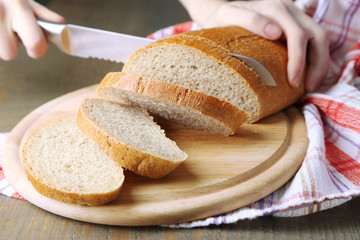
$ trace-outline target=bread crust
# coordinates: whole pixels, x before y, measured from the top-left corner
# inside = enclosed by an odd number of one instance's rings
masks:
[[[183,161],[171,161],[140,151],[129,146],[114,137],[111,136],[98,126],[85,115],[83,104],[82,104],[79,109],[77,117],[77,125],[82,132],[96,142],[101,150],[122,167],[142,176],[156,179],[161,178],[168,174],[184,161],[186,157],[184,157]]]
[[[163,100],[181,106],[187,107],[199,112],[199,114],[203,114],[220,122],[228,128],[228,132],[223,134],[228,135],[233,134],[239,127],[248,118],[248,114],[231,104],[225,101],[222,101],[212,96],[209,96],[205,94],[179,86],[155,79],[140,76],[130,73],[112,72],[107,74],[101,82],[97,89],[98,96],[101,96],[101,91],[107,88],[114,88],[128,91]]]
[[[225,29],[221,28],[215,28],[184,33],[184,35],[190,35],[205,39],[225,50],[226,52],[248,56],[257,60],[263,64],[271,73],[276,81],[277,86],[275,87],[253,84],[254,79],[249,78],[245,78],[249,83],[253,91],[257,96],[259,101],[260,107],[259,119],[276,112],[295,102],[303,95],[304,91],[303,83],[299,88],[291,87],[288,80],[287,71],[288,54],[285,40],[270,41],[239,27],[234,26],[230,26]],[[243,71],[235,66],[231,66],[241,75]]]
[[[147,49],[159,46],[180,45],[184,45],[201,51],[209,57],[231,69],[232,69],[242,77],[258,100],[257,104],[259,111],[258,116],[251,116],[250,122],[254,122],[269,115],[281,110],[297,101],[304,93],[303,83],[299,88],[292,88],[288,83],[287,70],[287,65],[288,57],[286,44],[283,40],[273,41],[267,40],[236,26],[223,27],[206,29],[178,34],[165,38],[140,49],[132,55],[124,66],[123,72],[127,72],[127,69],[135,55],[139,54]],[[236,58],[229,55],[228,53],[240,54],[254,58],[266,66],[276,80],[277,86],[265,86],[260,80],[259,76],[250,68]]]
[[[124,176],[122,176],[122,180],[118,188],[112,191],[104,193],[84,194],[80,194],[64,190],[57,189],[51,185],[46,183],[42,180],[35,176],[32,170],[32,167],[28,164],[27,160],[26,153],[29,148],[29,142],[32,136],[36,134],[43,128],[53,123],[48,124],[38,129],[30,135],[29,135],[24,143],[21,148],[22,162],[26,176],[36,190],[41,194],[52,199],[66,203],[85,206],[97,206],[105,204],[114,200],[118,197],[124,180]]]
[[[25,172],[29,180],[33,186],[39,193],[52,199],[66,203],[84,206],[96,206],[103,205],[116,199],[120,193],[121,187],[113,191],[101,194],[80,194],[69,192],[59,190],[43,182],[39,179],[34,176],[28,168],[25,168]]]

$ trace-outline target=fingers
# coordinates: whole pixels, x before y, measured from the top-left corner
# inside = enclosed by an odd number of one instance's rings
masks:
[[[329,47],[329,39],[326,30],[324,29],[311,18],[292,5],[289,10],[297,21],[297,28],[294,27],[295,31],[300,35],[293,38],[289,36],[288,39],[289,59],[288,66],[289,80],[291,85],[297,87],[299,86],[303,75],[305,60],[308,59],[308,67],[305,80],[305,91],[312,92],[317,90],[326,76],[329,65],[330,58]],[[297,36],[294,32],[289,32],[292,36]],[[297,59],[304,59],[300,62],[295,60]],[[297,53],[301,48],[305,50]],[[291,78],[291,74],[295,74],[293,78]],[[294,52],[293,56],[291,56],[291,52]]]
[[[1,24],[0,27],[0,58],[7,61],[15,59],[18,53],[18,45],[19,43],[17,38],[15,34],[14,34]]]
[[[32,0],[16,0],[8,1],[0,0],[0,32],[1,36],[0,41],[0,57],[5,60],[11,60],[16,57],[18,49],[19,39],[21,40],[29,56],[36,59],[41,57],[47,52],[47,41],[43,32],[36,22],[37,18],[49,21],[58,22],[65,22],[63,17]]]
[[[44,55],[47,50],[47,42],[44,34],[41,29],[38,25],[31,6],[28,1],[17,1],[13,6],[13,11],[18,14],[15,15],[12,21],[12,28],[14,32],[16,32],[19,37],[22,41],[28,55],[33,58],[39,58]]]
[[[227,5],[220,9],[219,18],[224,19],[224,25],[234,25],[234,23],[258,35],[268,39],[273,40],[280,38],[283,34],[286,37],[288,45],[288,64],[287,68],[289,81],[290,85],[294,87],[299,87],[305,63],[308,37],[307,33],[299,23],[287,6],[282,0],[274,1],[255,1],[247,2],[237,1]]]
[[[312,19],[295,6],[291,0],[263,0],[261,1],[236,1],[226,4],[222,4],[215,16],[209,24],[213,26],[238,25],[258,35],[271,40],[275,40],[283,36],[287,39],[288,53],[288,64],[287,68],[288,74],[289,84],[294,87],[299,87],[303,78],[306,61],[308,57],[308,70],[306,76],[305,87],[307,91],[315,91],[321,83],[325,76],[329,65],[329,52],[327,36],[325,30]]]
[[[294,30],[289,33],[289,37],[287,37],[288,53],[288,64],[287,69],[289,82],[292,87],[298,87],[300,86],[305,66],[306,57],[307,41],[307,36],[300,30]]]
[[[271,13],[271,15],[277,16],[276,20],[281,26],[283,30],[286,40],[287,38],[288,54],[288,65],[287,67],[289,83],[292,87],[298,87],[300,86],[305,66],[307,51],[307,47],[309,39],[312,35],[304,25],[304,21],[308,19],[303,19],[306,15],[302,16],[303,12],[298,12],[297,9],[293,9],[291,5],[289,6],[284,4],[283,5],[281,1],[277,1],[275,8]]]
[[[5,11],[4,6],[0,5],[0,54],[0,58],[1,58],[7,61],[12,60],[17,56],[18,50],[18,46],[19,42],[17,36],[13,33],[5,20]]]
[[[229,4],[225,4],[219,9],[219,13],[220,25],[224,26],[229,25],[237,25],[242,27],[258,35],[268,39],[273,40],[278,39],[282,34],[282,30],[280,26],[276,22],[262,14],[260,14],[252,9],[251,8],[252,6],[245,2],[236,1],[238,2],[232,2]]]
[[[320,86],[328,71],[330,59],[329,44],[329,39],[326,33],[323,29],[319,29],[318,34],[310,40],[309,56],[308,57],[309,65],[306,76],[305,83],[305,90],[309,92],[313,92],[319,89]]]

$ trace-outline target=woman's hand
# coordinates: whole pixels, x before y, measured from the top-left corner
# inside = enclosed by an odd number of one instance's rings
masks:
[[[326,31],[310,17],[302,11],[290,0],[270,0],[248,1],[236,1],[230,2],[222,0],[180,0],[188,11],[193,20],[205,28],[230,25],[236,25],[244,28],[258,35],[271,40],[276,40],[283,36],[287,39],[288,49],[288,73],[289,83],[294,87],[299,87],[306,61],[307,50],[308,52],[308,66],[305,83],[305,87],[307,91],[316,91],[326,76],[329,64],[329,40]]]
[[[44,55],[47,50],[47,41],[45,36],[35,20],[39,19],[61,23],[65,22],[63,17],[32,0],[0,0],[0,58],[7,60],[11,60],[17,57],[19,41],[22,41],[26,49],[28,55],[33,58],[38,58]]]

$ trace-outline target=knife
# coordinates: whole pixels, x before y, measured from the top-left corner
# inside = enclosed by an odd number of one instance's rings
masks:
[[[37,20],[37,22],[44,31],[49,41],[53,43],[62,51],[70,55],[85,58],[95,58],[125,63],[131,54],[137,50],[155,41],[151,39],[113,32],[91,28],[69,24],[61,24]],[[259,76],[264,85],[269,86],[277,86],[275,80],[272,75],[265,66],[258,61],[252,58],[246,56],[229,53],[229,55],[237,58],[246,65],[254,70]]]
[[[154,40],[123,34],[80,26],[69,24],[60,24],[37,20],[38,23],[45,33],[49,41],[55,44],[59,49],[68,54],[71,55],[84,58],[96,58],[125,63],[130,55],[137,50],[155,41]]]

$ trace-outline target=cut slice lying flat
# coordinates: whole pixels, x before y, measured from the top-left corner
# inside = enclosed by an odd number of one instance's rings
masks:
[[[194,128],[224,135],[232,135],[239,127],[248,118],[248,114],[231,104],[200,92],[155,79],[142,77],[132,73],[112,72],[106,75],[97,89],[97,95],[101,98],[117,102],[124,102],[129,103],[134,106],[142,107],[152,113],[174,122]]]
[[[123,169],[100,150],[95,142],[90,139],[79,130],[76,124],[75,118],[68,118],[63,120],[52,123],[38,130],[29,136],[22,148],[22,157],[24,168],[29,180],[38,192],[50,198],[67,203],[82,205],[101,205],[115,199],[118,195],[124,180]]]
[[[100,99],[86,99],[80,107],[77,120],[78,127],[87,135],[95,141],[103,151],[121,166],[134,172],[140,175],[152,178],[160,178],[168,174],[187,158],[187,154],[178,148],[175,142],[166,137],[163,130],[154,122],[152,117],[143,109]]]

